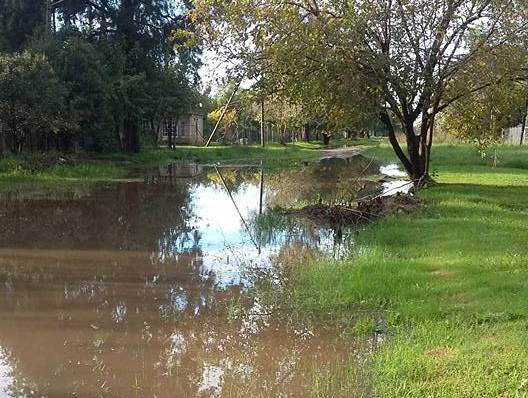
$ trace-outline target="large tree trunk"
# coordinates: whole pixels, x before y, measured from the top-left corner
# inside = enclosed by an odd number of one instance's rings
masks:
[[[429,127],[427,132],[426,143],[427,152],[426,153],[427,159],[426,157],[425,171],[425,175],[427,179],[430,179],[430,175],[429,173],[430,169],[430,165],[432,146],[434,134],[434,128],[437,110],[437,105],[435,105],[433,114],[432,114]]]
[[[174,148],[173,135],[173,131],[174,129],[172,125],[172,120],[169,125],[167,122],[165,124],[167,128],[167,142],[168,148],[172,149]]]
[[[414,121],[410,120],[402,121],[402,127],[405,135],[407,146],[407,155],[403,150],[396,136],[393,124],[388,114],[383,112],[380,116],[382,122],[387,128],[389,140],[397,156],[401,162],[410,179],[411,179],[417,187],[426,184],[430,179],[428,173],[428,169],[432,140],[432,134],[429,130],[432,126],[432,121],[428,120],[422,120],[421,134],[417,135],[414,130]],[[427,141],[430,136],[431,142]]]
[[[528,114],[528,100],[526,100],[522,123],[520,138],[520,145],[522,146],[524,143],[524,139],[527,122]]]
[[[5,155],[6,148],[5,131],[1,123],[0,125],[0,158],[3,158]]]
[[[16,136],[15,143],[16,141],[16,152],[17,154],[21,154],[23,149],[24,141],[24,140],[23,136]]]
[[[422,176],[424,171],[423,168],[423,160],[421,156],[421,144],[420,136],[415,135],[414,127],[414,123],[411,121],[405,121],[403,127],[406,139],[407,145],[407,150],[408,156],[411,164],[411,168],[409,176],[411,180],[415,181],[419,180]]]
[[[311,129],[310,125],[306,124],[305,124],[302,129],[302,139],[307,142],[310,142],[311,138]]]
[[[323,141],[323,145],[328,146],[330,144],[331,134],[324,132],[322,133]]]
[[[136,23],[134,19],[134,15],[138,4],[136,0],[121,0],[117,22],[117,31],[123,42],[126,53],[128,58],[126,64],[126,74],[133,75],[137,73],[137,60],[133,52],[138,36]],[[137,152],[140,150],[139,129],[139,121],[132,106],[126,103],[123,104],[124,110],[123,137],[123,150],[130,152]]]
[[[140,152],[139,127],[137,118],[133,115],[129,113],[125,116],[123,128],[124,142],[123,149],[127,152]]]
[[[159,144],[158,133],[156,129],[154,120],[151,118],[149,121],[150,128],[150,132],[152,139],[153,143],[157,148]]]

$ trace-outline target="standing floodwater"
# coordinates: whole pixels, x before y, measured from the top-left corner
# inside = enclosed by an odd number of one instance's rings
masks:
[[[342,236],[337,241],[334,231],[305,223],[277,222],[257,223],[261,193],[261,170],[174,165],[145,175],[144,181],[101,185],[87,192],[67,192],[48,197],[0,193],[0,398],[23,397],[304,397],[311,393],[315,371],[350,361],[351,346],[321,331],[280,325],[271,308],[266,308],[257,300],[243,300],[247,291],[260,278],[279,279],[284,261],[308,250],[343,256]],[[263,210],[313,199],[317,195],[339,191],[360,196],[381,189],[378,184],[358,180],[358,172],[373,167],[366,159],[339,164],[339,172],[330,163],[300,171],[281,172],[264,176]]]

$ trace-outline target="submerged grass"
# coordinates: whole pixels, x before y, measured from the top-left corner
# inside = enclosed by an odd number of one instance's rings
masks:
[[[325,367],[313,369],[312,374],[312,389],[311,396],[314,398],[366,398],[370,396],[370,386],[367,385],[364,372],[359,368],[357,363],[351,363],[347,367],[337,364],[332,364]]]
[[[504,146],[495,148],[498,160],[495,169],[470,146],[439,145],[435,149],[433,167],[436,171],[438,184],[419,193],[427,205],[412,215],[394,215],[359,232],[352,257],[344,262],[324,261],[298,271],[284,303],[295,316],[310,316],[315,321],[322,322],[329,319],[350,319],[350,329],[359,335],[378,329],[388,336],[386,343],[372,354],[372,373],[377,397],[524,397],[528,396],[528,215],[528,149]],[[387,146],[381,146],[369,152],[374,156],[387,160],[395,160]]]

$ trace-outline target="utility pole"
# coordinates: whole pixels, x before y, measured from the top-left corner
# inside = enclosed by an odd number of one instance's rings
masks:
[[[239,81],[236,85],[227,103],[223,109],[219,119],[218,120],[208,140],[205,145],[205,147],[209,147],[210,144],[214,136],[230,105],[233,99],[241,84],[242,80],[239,80]]]
[[[260,130],[260,135],[261,145],[264,149],[265,145],[265,109],[264,100],[264,96],[262,93],[261,102],[261,111]]]

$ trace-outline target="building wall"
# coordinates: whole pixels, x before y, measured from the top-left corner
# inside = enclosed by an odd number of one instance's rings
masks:
[[[162,143],[167,144],[168,140],[168,134],[172,132],[173,139],[175,144],[201,145],[205,142],[204,137],[204,116],[199,114],[188,114],[186,115],[182,115],[178,120],[174,119],[166,119],[161,123],[160,134]]]
[[[200,145],[204,143],[203,131],[204,129],[204,120],[203,115],[194,114],[185,115],[180,118],[176,131],[175,138],[175,144],[183,144]]]
[[[518,126],[511,127],[504,129],[504,143],[515,145],[521,145],[522,125],[518,125]],[[523,144],[528,144],[528,137],[526,137],[527,132],[525,130],[525,135]]]

